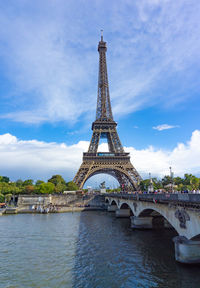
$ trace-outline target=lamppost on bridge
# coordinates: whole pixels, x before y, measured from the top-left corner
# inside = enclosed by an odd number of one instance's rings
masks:
[[[154,191],[152,178],[151,175],[151,173],[149,173],[149,180],[150,180],[148,188],[148,193],[150,193]]]
[[[171,166],[169,167],[170,171],[170,180],[171,184],[170,182],[171,186],[171,193],[173,193],[173,185],[174,187],[173,182],[173,177],[174,173],[172,171],[172,167]]]

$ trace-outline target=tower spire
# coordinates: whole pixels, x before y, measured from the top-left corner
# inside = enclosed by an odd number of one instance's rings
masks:
[[[112,112],[110,100],[109,90],[108,77],[107,73],[106,54],[107,48],[106,43],[103,39],[103,30],[101,30],[101,40],[98,45],[99,59],[99,66],[98,87],[97,107],[96,114],[96,120],[107,121],[113,121],[113,117]]]
[[[101,29],[101,40],[103,43],[103,29]]]

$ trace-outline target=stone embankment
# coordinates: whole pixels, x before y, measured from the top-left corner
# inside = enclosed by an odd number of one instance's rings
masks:
[[[5,214],[13,214],[13,210],[14,209],[15,211],[14,213],[27,213],[50,212],[54,213],[59,212],[71,212],[89,210],[103,210],[106,208],[105,203],[105,199],[104,195],[84,195],[73,193],[67,193],[69,194],[51,195],[19,195],[17,203],[17,207],[10,210],[9,208],[6,208]]]

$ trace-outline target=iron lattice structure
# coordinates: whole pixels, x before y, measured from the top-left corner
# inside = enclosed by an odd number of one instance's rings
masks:
[[[137,190],[141,177],[131,163],[129,153],[125,152],[121,143],[116,129],[117,123],[113,119],[109,91],[106,58],[106,53],[107,49],[106,44],[103,40],[103,35],[101,35],[101,40],[98,45],[99,59],[99,67],[98,90],[96,118],[92,125],[93,134],[89,146],[88,152],[83,153],[83,161],[76,175],[73,180],[79,187],[81,189],[86,181],[91,177],[97,174],[104,173],[108,174],[116,178],[123,190]],[[109,152],[98,152],[99,142],[101,138],[107,138]]]

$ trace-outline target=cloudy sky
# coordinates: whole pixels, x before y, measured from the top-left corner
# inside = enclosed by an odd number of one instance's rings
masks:
[[[0,3],[0,164],[0,175],[8,175],[13,181],[19,178],[48,179],[53,174],[62,174],[66,180],[71,180],[79,167],[83,151],[87,151],[88,143],[92,135],[91,124],[95,117],[98,71],[98,56],[97,47],[100,36],[100,29],[104,29],[104,38],[108,45],[107,59],[111,99],[114,117],[118,124],[118,130],[120,138],[127,151],[131,151],[132,163],[144,178],[150,171],[154,177],[167,174],[171,165],[175,174],[181,176],[185,173],[192,173],[200,177],[200,51],[200,19],[200,2],[193,0],[162,0],[84,1],[46,0],[40,1],[16,0],[2,1]],[[104,143],[101,149],[105,149]]]

